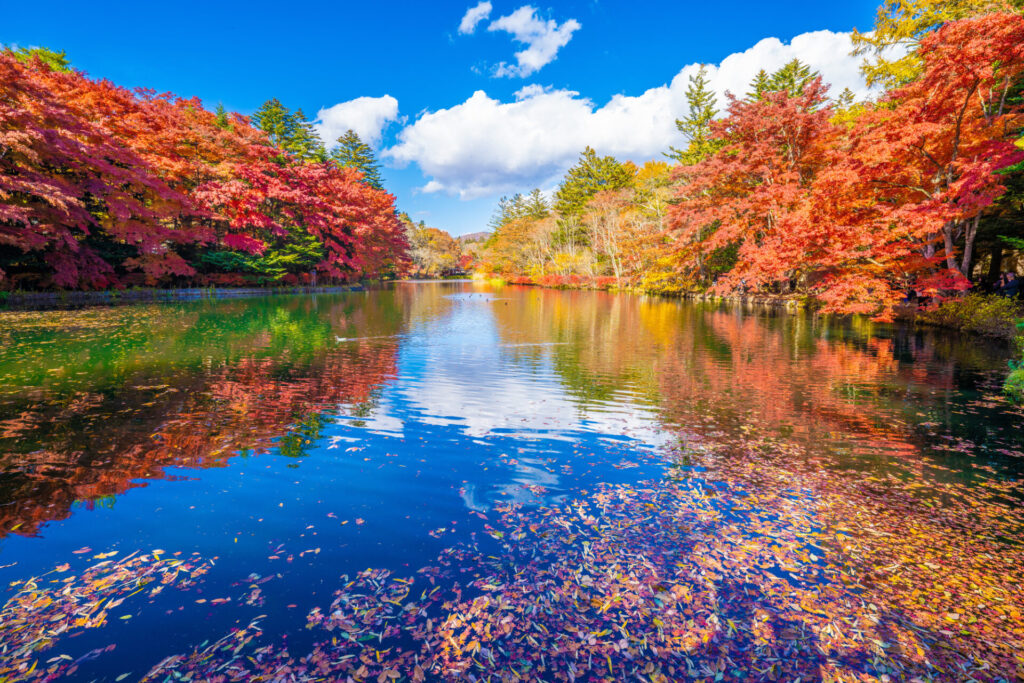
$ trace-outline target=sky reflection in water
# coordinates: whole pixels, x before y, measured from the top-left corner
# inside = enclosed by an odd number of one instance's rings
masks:
[[[614,295],[447,283],[403,285],[382,292],[40,313],[0,313],[0,577],[7,585],[70,563],[69,575],[97,562],[97,554],[164,551],[214,562],[194,587],[166,590],[113,612],[106,625],[60,640],[41,657],[81,655],[116,643],[116,650],[79,663],[73,678],[111,680],[129,671],[136,680],[161,660],[219,637],[263,614],[263,638],[285,638],[290,651],[307,652],[324,634],[304,628],[310,611],[328,604],[342,577],[375,566],[410,576],[456,544],[486,540],[497,508],[516,503],[532,508],[589,499],[604,486],[670,478],[716,489],[708,465],[665,455],[743,440],[754,431],[784,441],[797,459],[822,458],[825,467],[859,475],[915,477],[924,485],[1016,480],[1021,467],[1020,413],[996,393],[1006,350],[930,334]]]

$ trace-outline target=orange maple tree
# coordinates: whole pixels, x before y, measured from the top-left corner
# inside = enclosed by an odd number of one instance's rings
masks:
[[[968,288],[974,241],[982,214],[1006,190],[1000,170],[1024,159],[1024,151],[1014,145],[1014,134],[1024,122],[1022,111],[1010,106],[1007,95],[1024,74],[1024,17],[1003,11],[951,22],[922,40],[920,52],[924,66],[921,77],[870,106],[847,128],[835,122],[821,79],[810,82],[800,93],[774,92],[746,102],[731,97],[727,115],[711,127],[724,146],[713,156],[678,171],[682,183],[671,216],[678,268],[685,271],[716,250],[736,248],[735,265],[714,284],[718,292],[768,288],[783,292],[801,289],[818,295],[828,311],[866,313],[886,318],[909,289],[933,297]]]

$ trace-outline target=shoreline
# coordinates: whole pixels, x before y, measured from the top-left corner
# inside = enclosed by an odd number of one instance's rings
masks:
[[[146,288],[119,290],[78,291],[0,292],[0,311],[41,310],[68,307],[81,307],[128,304],[250,298],[283,295],[348,293],[365,291],[382,282],[375,281],[345,285],[319,286],[245,287],[198,287],[174,289]],[[527,277],[508,278],[490,274],[473,273],[470,277],[426,279],[414,278],[389,281],[395,283],[472,281],[560,290],[599,291],[717,304],[766,307],[793,313],[800,311],[815,313],[821,304],[808,295],[735,294],[725,295],[702,292],[656,293],[633,287],[616,287],[613,282],[601,282],[595,279],[583,279],[546,283]],[[928,320],[918,308],[909,306],[896,309],[895,321],[930,328],[964,332],[974,335],[1013,343],[1017,335],[982,333]]]
[[[473,280],[478,281],[561,290],[600,291],[683,300],[705,303],[745,306],[760,306],[784,311],[790,313],[805,311],[815,314],[822,304],[811,296],[801,294],[783,295],[761,294],[738,294],[722,295],[704,292],[656,293],[633,287],[616,287],[613,282],[601,282],[597,279],[583,279],[546,283],[527,277],[507,278],[491,274],[475,274]],[[1003,341],[1009,344],[1021,343],[1022,335],[1010,329],[997,333],[965,328],[928,319],[925,310],[911,305],[896,307],[893,321],[920,327],[958,332],[984,338]]]
[[[121,304],[170,302],[246,298],[280,295],[326,294],[367,291],[368,286],[364,284],[329,286],[239,287],[182,288],[178,289],[146,288],[139,289],[82,291],[0,292],[0,311],[31,310],[67,307],[116,305]]]

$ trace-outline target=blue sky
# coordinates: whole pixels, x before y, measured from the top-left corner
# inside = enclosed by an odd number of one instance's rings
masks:
[[[483,229],[499,196],[537,186],[548,191],[586,143],[610,154],[639,161],[656,157],[671,144],[680,144],[671,122],[682,113],[684,86],[698,63],[712,64],[712,85],[720,92],[742,88],[757,67],[772,68],[797,55],[821,70],[827,80],[865,94],[856,72],[857,59],[849,56],[848,30],[871,28],[875,1],[762,3],[572,2],[544,5],[502,0],[458,2],[177,2],[173,3],[95,2],[26,3],[3,0],[0,43],[65,49],[76,68],[129,87],[143,86],[201,99],[247,115],[271,96],[320,120],[325,137],[352,126],[373,142],[383,158],[386,184],[409,215],[457,235]]]

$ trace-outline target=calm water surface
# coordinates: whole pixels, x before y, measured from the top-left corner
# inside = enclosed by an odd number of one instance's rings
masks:
[[[453,283],[405,283],[383,291],[62,311],[0,313],[0,583],[12,595],[34,576],[46,591],[108,558],[113,562],[137,552],[210,564],[196,584],[125,598],[97,628],[70,629],[38,652],[37,671],[75,661],[59,674],[81,680],[139,679],[166,657],[193,651],[262,616],[262,639],[301,654],[324,635],[306,627],[311,609],[327,607],[346,576],[374,567],[408,576],[437,563],[446,548],[487,537],[496,510],[518,502],[524,511],[563,507],[604,487],[667,479],[696,481],[713,488],[717,477],[685,454],[755,433],[787,446],[790,457],[860,477],[913,479],[921,487],[1016,482],[1024,467],[1021,413],[998,396],[1009,349],[942,334],[629,296]]]

